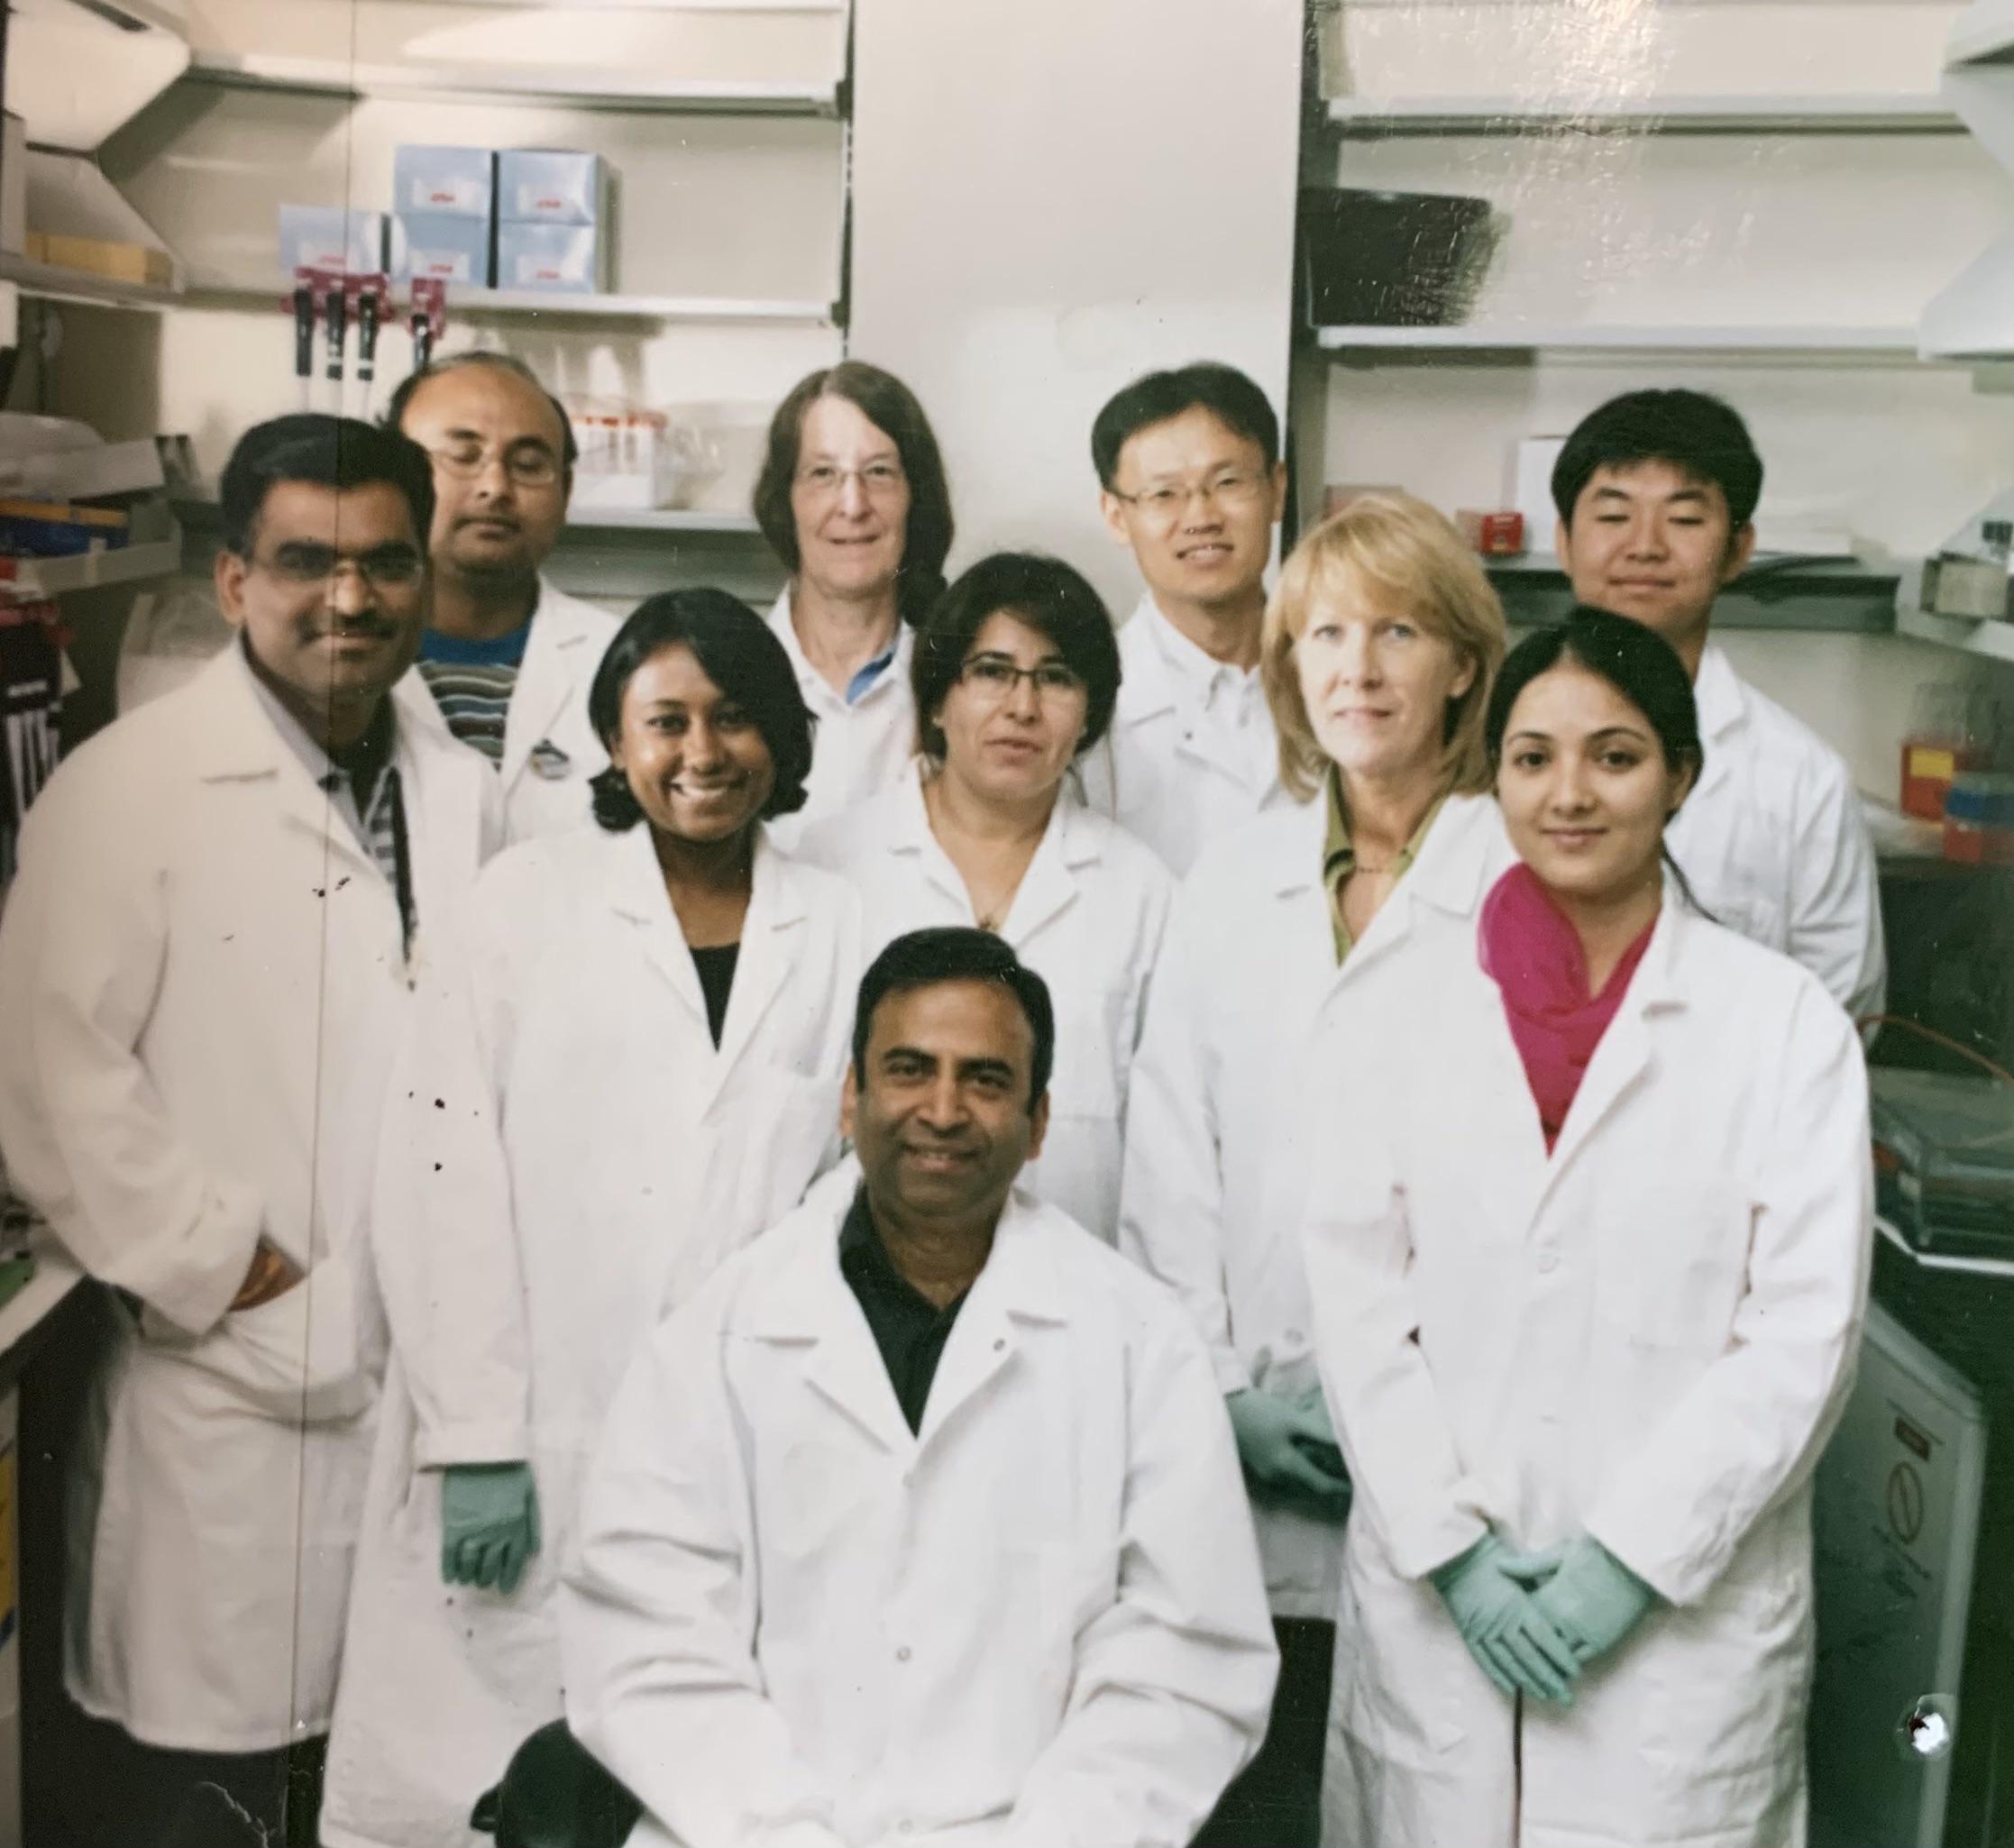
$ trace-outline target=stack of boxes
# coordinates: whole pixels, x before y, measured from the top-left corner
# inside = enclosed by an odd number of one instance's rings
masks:
[[[398,278],[434,278],[448,283],[520,291],[593,294],[608,289],[610,174],[600,155],[560,151],[476,149],[404,144],[395,150],[389,270]]]
[[[496,286],[502,289],[590,293],[606,291],[609,270],[609,169],[600,155],[574,151],[522,150],[503,151],[498,156]]]
[[[453,284],[479,288],[493,286],[492,233],[495,203],[497,155],[490,150],[404,144],[395,149],[391,273],[399,278],[433,278]]]

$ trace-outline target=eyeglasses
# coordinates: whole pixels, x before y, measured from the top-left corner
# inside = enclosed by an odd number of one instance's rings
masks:
[[[1270,483],[1268,474],[1227,469],[1199,483],[1164,483],[1131,495],[1112,489],[1113,498],[1134,508],[1153,520],[1171,521],[1185,511],[1192,496],[1228,511],[1241,510],[1257,503]]]
[[[856,478],[868,499],[879,501],[894,498],[907,487],[906,474],[898,462],[876,462],[856,470],[823,462],[799,470],[793,478],[794,485],[815,501],[835,500],[843,493],[846,480]]]
[[[344,553],[322,544],[290,542],[280,544],[267,560],[253,560],[255,566],[281,582],[303,588],[327,584],[345,567],[353,568],[368,585],[379,590],[407,590],[417,584],[424,575],[426,562],[422,554],[410,546],[392,543],[362,553]]]
[[[506,474],[514,485],[529,489],[553,486],[561,479],[563,465],[550,450],[533,443],[501,451],[470,443],[428,452],[435,466],[452,478],[472,480],[486,473],[492,462],[500,456]]]
[[[960,670],[958,680],[988,704],[1004,701],[1024,678],[1029,682],[1039,700],[1060,700],[1086,692],[1085,681],[1060,660],[1045,661],[1031,668],[1021,668],[1007,656],[995,654],[982,654],[966,658]]]

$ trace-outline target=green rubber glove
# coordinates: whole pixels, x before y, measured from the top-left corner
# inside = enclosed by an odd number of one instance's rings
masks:
[[[1277,1397],[1250,1386],[1229,1395],[1226,1400],[1240,1461],[1250,1484],[1261,1498],[1287,1504],[1319,1517],[1339,1522],[1348,1514],[1351,1492],[1325,1407]]]
[[[448,1466],[442,1473],[442,1574],[444,1581],[513,1592],[530,1557],[540,1549],[540,1526],[534,1476],[527,1463]]]
[[[1603,1657],[1627,1638],[1657,1601],[1657,1594],[1595,1539],[1583,1533],[1565,1543],[1557,1570],[1534,1595],[1535,1602],[1572,1646],[1576,1661],[1584,1665]]]
[[[1433,1571],[1430,1578],[1447,1606],[1466,1646],[1486,1674],[1507,1697],[1522,1692],[1530,1697],[1571,1706],[1571,1683],[1580,1670],[1571,1645],[1530,1593],[1505,1568],[1509,1551],[1494,1534],[1488,1534],[1465,1553]]]

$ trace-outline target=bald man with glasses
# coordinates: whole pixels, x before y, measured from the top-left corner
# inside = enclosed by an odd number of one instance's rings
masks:
[[[616,618],[558,590],[543,571],[566,519],[577,449],[564,410],[522,362],[493,351],[449,355],[406,380],[391,400],[386,421],[421,445],[432,459],[437,506],[430,539],[434,600],[417,664],[453,733],[488,759],[500,778],[510,841],[584,824],[591,817],[588,782],[609,761],[586,714],[586,689],[617,627]]]

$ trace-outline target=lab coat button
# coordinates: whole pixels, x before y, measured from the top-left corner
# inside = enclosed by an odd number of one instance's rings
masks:
[[[1538,1268],[1543,1273],[1550,1273],[1557,1269],[1560,1262],[1560,1257],[1556,1249],[1547,1249],[1541,1253],[1538,1261]]]
[[[906,1645],[898,1647],[895,1652],[896,1660],[900,1662],[906,1662],[910,1660],[911,1653],[910,1647]]]

